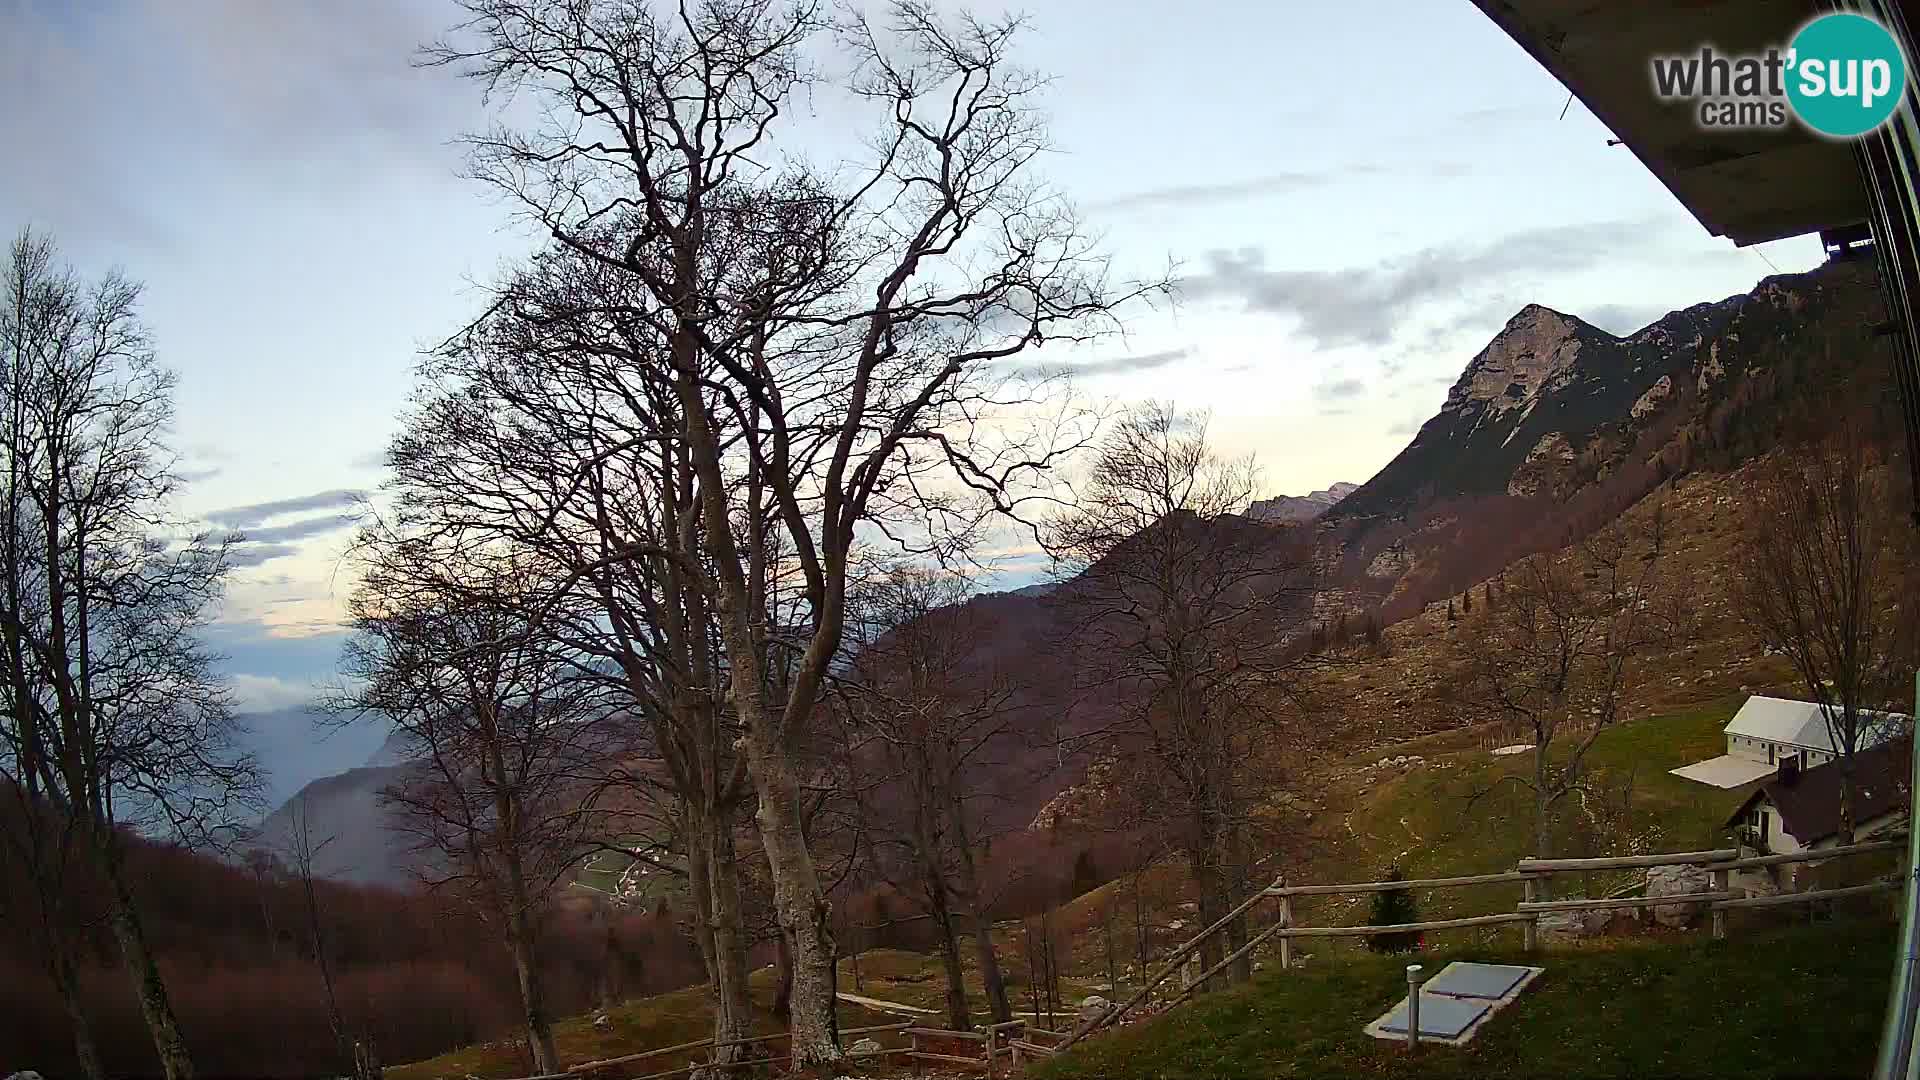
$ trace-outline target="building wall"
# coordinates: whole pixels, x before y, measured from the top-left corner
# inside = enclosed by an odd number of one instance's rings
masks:
[[[1786,745],[1750,737],[1728,734],[1727,739],[1727,751],[1728,755],[1764,763],[1771,762],[1777,764],[1780,756],[1793,753],[1794,749]],[[1775,755],[1770,760],[1768,752],[1771,746]]]

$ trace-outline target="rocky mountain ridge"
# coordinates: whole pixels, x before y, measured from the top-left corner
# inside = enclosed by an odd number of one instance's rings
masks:
[[[1877,275],[1871,262],[1843,258],[1804,273],[1768,277],[1747,294],[1677,310],[1627,337],[1612,335],[1577,318],[1536,304],[1522,308],[1468,364],[1438,411],[1386,467],[1321,518],[1327,570],[1357,604],[1386,604],[1388,622],[1530,553],[1558,545],[1610,520],[1669,477],[1697,468],[1728,470],[1775,446],[1794,414],[1827,399],[1853,423],[1876,408],[1888,385],[1889,344],[1872,333],[1884,316]]]
[[[1252,502],[1245,513],[1246,517],[1270,523],[1304,523],[1318,518],[1359,488],[1359,484],[1348,482],[1336,482],[1327,489],[1313,491],[1303,496],[1282,495]]]

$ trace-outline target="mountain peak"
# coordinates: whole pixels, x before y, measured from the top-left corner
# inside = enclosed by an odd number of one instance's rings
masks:
[[[1510,318],[1503,329],[1474,358],[1450,391],[1443,411],[1458,411],[1472,402],[1485,402],[1495,414],[1526,406],[1542,392],[1556,387],[1573,371],[1582,348],[1603,332],[1576,318],[1532,302]]]

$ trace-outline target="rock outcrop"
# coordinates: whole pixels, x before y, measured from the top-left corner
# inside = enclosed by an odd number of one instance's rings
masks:
[[[1712,889],[1711,873],[1698,867],[1681,865],[1651,867],[1647,872],[1646,895],[1650,899],[1668,896],[1708,892]],[[1655,906],[1651,910],[1653,919],[1661,925],[1674,928],[1687,926],[1706,911],[1706,904],[1696,902]]]
[[[1244,516],[1257,520],[1275,523],[1304,523],[1318,518],[1358,488],[1356,483],[1338,482],[1326,489],[1314,491],[1304,496],[1279,496],[1269,499],[1253,501]]]

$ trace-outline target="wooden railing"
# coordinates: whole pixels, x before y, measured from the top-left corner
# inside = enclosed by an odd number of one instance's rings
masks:
[[[897,1057],[992,1074],[996,1064],[1004,1061],[1018,1067],[1023,1046],[1029,1058],[1049,1051],[1051,1041],[1066,1038],[1064,1034],[1032,1028],[1024,1020],[1013,1020],[970,1031],[956,1031],[922,1026],[912,1021],[840,1030],[842,1038],[894,1033],[906,1036],[910,1043],[845,1055],[854,1059]],[[755,1045],[787,1040],[788,1032],[775,1032],[719,1042],[709,1038],[573,1065],[563,1073],[521,1078],[517,1080],[579,1080],[583,1075],[601,1073],[679,1052],[710,1051],[719,1048]],[[723,1066],[709,1060],[636,1076],[621,1075],[621,1080],[663,1080],[708,1067],[742,1067],[791,1062],[791,1053],[739,1060]],[[953,1043],[978,1043],[982,1048],[978,1056],[947,1052]],[[1049,1040],[1040,1044],[1029,1040],[1036,1037]]]
[[[520,1080],[576,1080],[584,1074],[596,1073],[679,1052],[688,1052],[784,1041],[790,1038],[790,1032],[773,1032],[731,1040],[719,1041],[709,1038],[569,1066],[565,1072],[548,1077],[527,1077]],[[911,1020],[897,1023],[842,1029],[839,1034],[844,1038],[895,1032],[906,1032],[915,1025]],[[710,1062],[693,1064],[623,1079],[628,1080],[663,1080],[709,1066]],[[789,1062],[791,1052],[732,1062],[737,1066],[769,1064]],[[892,1047],[851,1056],[860,1057],[876,1057],[907,1052],[906,1048]]]
[[[1904,881],[1892,879],[1851,886],[1751,897],[1730,887],[1730,874],[1736,870],[1837,859],[1903,848],[1905,839],[1888,839],[1784,855],[1743,857],[1733,848],[1602,858],[1566,859],[1523,859],[1509,872],[1422,879],[1317,885],[1288,885],[1278,879],[1164,957],[1164,966],[1123,1003],[1082,1021],[1061,1043],[1051,1048],[1035,1047],[1028,1052],[1055,1053],[1129,1014],[1206,943],[1263,900],[1278,900],[1278,919],[1230,955],[1198,975],[1163,1007],[1179,1005],[1230,965],[1269,940],[1279,939],[1281,967],[1293,967],[1293,942],[1300,939],[1374,936],[1512,924],[1521,925],[1525,950],[1536,949],[1540,916],[1553,912],[1650,908],[1702,904],[1710,911],[1713,937],[1725,937],[1727,910],[1810,903],[1900,889]],[[1367,894],[1400,890],[1460,888],[1520,883],[1524,894],[1513,911],[1390,925],[1295,926],[1295,899],[1316,896]],[[1539,884],[1559,874],[1673,866],[1694,865],[1711,874],[1708,891],[1660,896],[1616,896],[1560,900],[1539,899]]]
[[[1235,951],[1192,979],[1163,1009],[1180,1004],[1233,964],[1269,941],[1278,939],[1282,968],[1294,965],[1293,942],[1300,939],[1356,937],[1520,924],[1525,950],[1536,949],[1540,916],[1563,911],[1616,910],[1702,904],[1711,912],[1713,936],[1725,936],[1725,911],[1810,903],[1900,889],[1901,879],[1775,895],[1748,896],[1728,886],[1733,871],[1830,860],[1904,848],[1904,837],[1788,854],[1741,857],[1735,848],[1605,858],[1521,860],[1511,872],[1338,884],[1286,885],[1282,879],[1257,892],[1164,957],[1163,966],[1125,1001],[1079,1023],[1071,1032],[1048,1031],[1018,1020],[966,1032],[944,1030],[909,1021],[841,1030],[843,1038],[899,1032],[910,1044],[848,1055],[857,1058],[901,1057],[992,1074],[1002,1060],[1017,1069],[1023,1061],[1052,1056],[1091,1033],[1119,1021],[1190,960],[1204,944],[1264,901],[1278,901],[1278,918]],[[1450,889],[1521,884],[1523,896],[1512,911],[1389,925],[1295,926],[1295,900],[1321,896],[1364,895],[1396,890]],[[1708,891],[1660,896],[1615,896],[1558,900],[1538,899],[1540,883],[1560,874],[1673,866],[1697,866],[1712,875]],[[574,1065],[563,1073],[520,1080],[571,1080],[675,1053],[774,1043],[788,1039],[788,1032],[775,1032],[718,1043],[710,1038]],[[666,1080],[707,1066],[696,1063],[621,1080]],[[790,1052],[731,1063],[747,1066],[790,1062]],[[980,1043],[978,1057],[946,1052],[954,1043]]]

